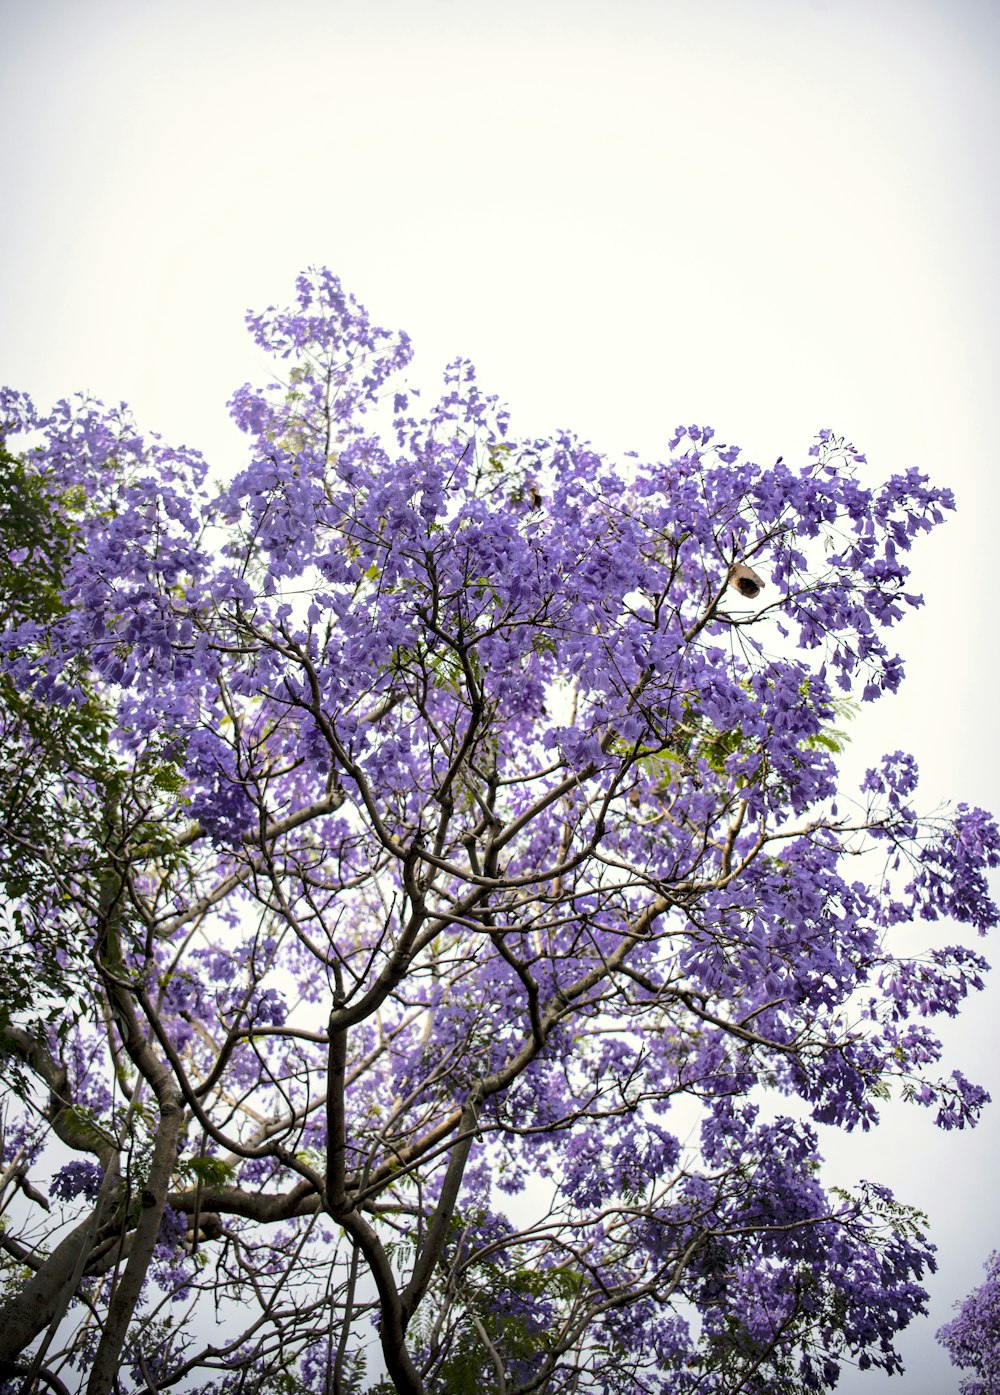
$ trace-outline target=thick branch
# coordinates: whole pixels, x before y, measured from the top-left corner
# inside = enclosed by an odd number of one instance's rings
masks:
[[[18,1057],[49,1087],[50,1097],[46,1114],[53,1131],[60,1140],[75,1151],[85,1151],[96,1155],[103,1166],[107,1166],[115,1151],[114,1141],[96,1124],[76,1111],[70,1094],[68,1073],[64,1065],[56,1060],[43,1042],[23,1029],[13,1026],[0,1028],[0,1054],[6,1053]]]
[[[451,1223],[478,1123],[478,1095],[473,1092],[462,1111],[459,1138],[451,1152],[437,1206],[420,1249],[409,1281],[401,1296],[401,1304],[405,1326],[413,1315],[428,1287],[435,1267],[441,1256]]]
[[[170,1179],[176,1164],[178,1142],[183,1116],[181,1097],[164,1084],[161,1088],[160,1116],[149,1174],[140,1196],[140,1215],[133,1234],[131,1248],[124,1274],[111,1300],[87,1389],[87,1395],[109,1395],[120,1367],[127,1330],[144,1284],[158,1235]]]

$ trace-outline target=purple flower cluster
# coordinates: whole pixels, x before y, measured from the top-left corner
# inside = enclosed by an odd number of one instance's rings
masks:
[[[52,1195],[65,1202],[69,1202],[80,1196],[92,1202],[97,1198],[103,1175],[103,1169],[99,1166],[81,1159],[73,1159],[61,1167],[54,1175],[51,1186]]]
[[[1000,1253],[994,1252],[986,1262],[987,1279],[964,1300],[957,1316],[938,1330],[937,1339],[947,1350],[954,1364],[973,1373],[963,1377],[960,1387],[961,1395],[996,1395],[1000,1390]]]

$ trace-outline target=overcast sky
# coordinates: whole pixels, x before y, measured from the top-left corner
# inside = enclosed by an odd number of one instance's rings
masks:
[[[383,323],[412,333],[422,380],[459,352],[476,360],[486,386],[511,402],[514,426],[533,433],[568,424],[611,451],[633,448],[661,458],[677,421],[709,423],[753,457],[799,458],[817,429],[828,425],[864,449],[877,476],[914,464],[956,489],[960,513],[914,555],[926,607],[900,635],[909,675],[901,695],[855,725],[851,761],[861,770],[886,749],[910,748],[920,760],[927,807],[949,797],[1000,809],[993,632],[1000,360],[997,255],[1000,9],[965,0],[379,0],[274,0],[0,0],[0,128],[3,132],[0,379],[47,401],[80,388],[133,405],[140,422],[232,469],[242,445],[224,413],[232,388],[267,371],[241,327],[244,309],[287,300],[298,270],[328,264]],[[948,1035],[948,1061],[991,1089],[998,1103],[974,1136],[936,1133],[927,1114],[892,1107],[875,1136],[825,1140],[832,1183],[873,1176],[930,1212],[941,1256],[930,1318],[905,1335],[906,1378],[845,1374],[845,1395],[947,1395],[959,1382],[932,1336],[999,1241],[1000,977]]]

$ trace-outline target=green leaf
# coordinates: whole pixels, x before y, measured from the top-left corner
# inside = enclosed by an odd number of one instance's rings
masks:
[[[179,1175],[199,1180],[206,1186],[225,1186],[236,1178],[237,1169],[235,1164],[214,1156],[200,1155],[188,1159],[178,1167]]]

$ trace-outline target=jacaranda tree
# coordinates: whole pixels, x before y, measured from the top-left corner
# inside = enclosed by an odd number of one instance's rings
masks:
[[[946,1348],[954,1364],[971,1372],[963,1378],[960,1387],[961,1395],[1000,1395],[1000,1253],[994,1252],[984,1266],[987,1271],[987,1280],[971,1293],[960,1306],[957,1316],[937,1332],[937,1339]]]
[[[402,378],[409,341],[378,328],[325,270],[299,278],[296,307],[249,317],[256,343],[278,361],[274,383],[239,389],[230,406],[249,443],[247,467],[225,483],[195,453],[140,436],[126,413],[78,398],[42,415],[18,392],[0,398],[11,468],[26,482],[32,517],[3,517],[7,558],[38,585],[11,585],[2,643],[4,911],[9,963],[39,949],[41,970],[8,993],[0,1036],[10,1086],[4,1119],[5,1263],[0,1352],[11,1388],[235,1392],[780,1392],[832,1389],[842,1360],[898,1371],[894,1336],[926,1303],[919,1279],[933,1260],[922,1217],[873,1183],[852,1194],[823,1186],[813,1121],[867,1130],[893,1090],[931,1107],[944,1128],[971,1123],[987,1097],[958,1072],[941,1079],[929,1016],[954,1013],[987,966],[965,947],[913,954],[913,919],[956,920],[982,933],[997,920],[984,873],[1000,860],[998,829],[980,809],[918,817],[914,759],[897,751],[873,765],[854,799],[838,786],[838,754],[851,704],[897,689],[903,674],[885,633],[920,598],[907,590],[907,550],[953,503],[916,470],[871,482],[863,455],[825,431],[800,463],[757,466],[698,426],[676,431],[664,462],[612,464],[570,433],[521,440],[465,361],[448,368],[442,398],[422,411]]]

